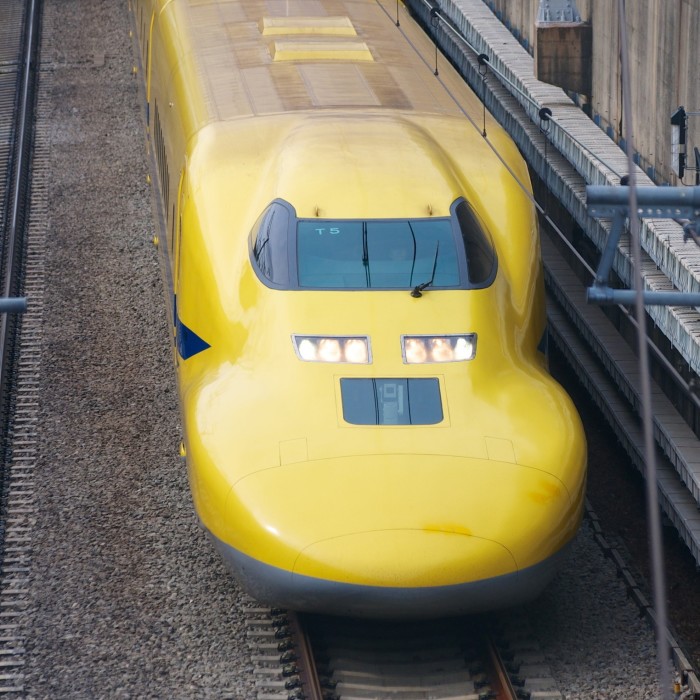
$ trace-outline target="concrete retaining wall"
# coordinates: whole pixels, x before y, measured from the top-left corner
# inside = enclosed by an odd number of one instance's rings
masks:
[[[636,0],[626,2],[626,13],[633,100],[634,139],[640,165],[656,182],[678,183],[671,169],[671,114],[680,104],[690,111],[700,111],[700,0]],[[617,0],[575,0],[582,20],[591,22],[593,39],[593,92],[590,103],[591,114],[595,121],[617,141],[625,136],[622,127],[618,4]],[[535,23],[540,0],[484,0],[487,4],[532,53],[535,42]],[[689,122],[688,166],[695,166],[691,148],[700,144],[700,116],[690,116]],[[684,184],[695,184],[694,172],[686,172]]]

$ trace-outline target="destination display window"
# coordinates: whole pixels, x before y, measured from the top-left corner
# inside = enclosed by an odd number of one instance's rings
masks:
[[[443,420],[443,413],[438,379],[432,378],[392,379],[386,378],[344,378],[340,380],[344,420],[354,425],[429,425],[439,423]]]

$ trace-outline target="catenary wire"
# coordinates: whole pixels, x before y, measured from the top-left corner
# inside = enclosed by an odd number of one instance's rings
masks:
[[[549,118],[565,136],[575,143],[619,178],[623,177],[615,169],[576,137],[557,119],[555,114],[551,114]],[[537,101],[525,92],[512,80],[489,61],[489,69],[497,76],[500,81],[508,86],[524,100],[530,104],[539,112],[542,107]],[[446,27],[457,40],[461,42],[476,55],[481,54],[460,32],[449,19],[444,16],[439,11],[433,16]],[[421,0],[426,7],[432,10],[439,8],[428,0]]]

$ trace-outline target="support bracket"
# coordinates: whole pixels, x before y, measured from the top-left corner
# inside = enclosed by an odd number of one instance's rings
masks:
[[[586,290],[588,303],[634,305],[635,290],[623,290],[611,288],[608,283],[609,276],[613,261],[629,210],[629,186],[586,186],[588,212],[595,218],[612,218],[612,227],[600,260],[593,285]],[[684,239],[692,238],[697,244],[700,240],[700,187],[640,187],[636,189],[637,205],[637,214],[640,218],[670,218],[683,223]],[[681,306],[700,307],[700,293],[673,291],[656,292],[643,290],[643,301],[646,306]]]

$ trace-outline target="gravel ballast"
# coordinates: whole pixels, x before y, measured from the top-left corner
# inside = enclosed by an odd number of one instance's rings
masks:
[[[42,422],[36,480],[37,521],[33,536],[33,580],[26,646],[26,689],[33,697],[252,697],[245,672],[250,662],[238,611],[240,594],[199,527],[191,505],[184,461],[177,456],[180,437],[174,375],[157,252],[151,241],[154,232],[138,81],[132,74],[133,59],[127,2],[65,1],[46,3],[42,65],[50,86],[50,148],[48,248],[41,385]]]

